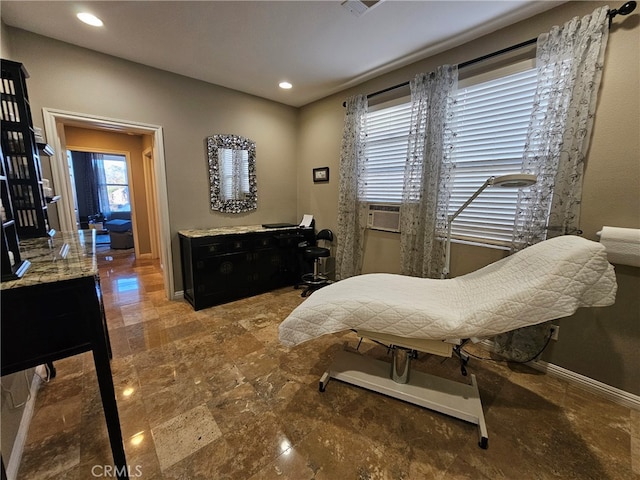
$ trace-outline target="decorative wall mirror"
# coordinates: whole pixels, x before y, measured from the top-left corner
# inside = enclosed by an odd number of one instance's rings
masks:
[[[213,135],[206,138],[209,170],[210,192],[211,209],[226,213],[240,213],[257,209],[257,189],[255,159],[255,142],[243,137],[235,135]]]

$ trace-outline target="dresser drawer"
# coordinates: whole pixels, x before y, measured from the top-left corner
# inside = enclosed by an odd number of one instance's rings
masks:
[[[233,236],[224,236],[205,239],[202,240],[196,249],[196,258],[204,258],[229,253],[246,251],[252,249],[252,243],[250,238],[246,238]]]
[[[252,240],[253,248],[258,249],[266,249],[276,247],[278,244],[276,238],[271,234],[267,234],[263,235],[256,235]]]

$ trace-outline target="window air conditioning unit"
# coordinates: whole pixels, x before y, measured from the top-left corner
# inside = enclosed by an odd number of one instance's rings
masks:
[[[355,16],[358,17],[366,13],[371,9],[383,1],[384,0],[346,0],[341,3],[342,6]]]
[[[400,205],[392,204],[371,204],[369,207],[367,222],[367,228],[392,232],[399,232],[400,214]]]

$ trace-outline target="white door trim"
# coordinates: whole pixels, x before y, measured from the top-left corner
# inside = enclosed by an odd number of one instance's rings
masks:
[[[147,148],[142,152],[143,160],[147,212],[149,227],[151,251],[151,259],[159,258],[159,253],[160,249],[158,227],[158,208],[155,200],[156,196],[155,187],[155,170],[153,167],[153,152],[152,148]]]
[[[115,119],[93,115],[48,108],[43,108],[44,129],[49,143],[56,152],[50,159],[52,176],[57,195],[61,195],[61,199],[58,203],[58,212],[61,231],[73,231],[77,229],[75,218],[71,182],[68,169],[66,154],[66,145],[59,132],[58,125],[66,125],[96,128],[113,132],[147,134],[153,135],[153,155],[155,175],[155,187],[160,246],[160,257],[163,273],[165,292],[168,299],[174,299],[174,282],[168,202],[163,135],[163,128],[159,126],[132,121]]]

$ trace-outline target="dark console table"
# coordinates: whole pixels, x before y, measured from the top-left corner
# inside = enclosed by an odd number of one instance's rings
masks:
[[[119,479],[128,479],[126,462],[110,364],[110,346],[103,306],[95,252],[95,230],[70,233],[59,233],[53,238],[39,238],[20,241],[24,257],[32,263],[28,272],[20,279],[1,283],[2,296],[1,309],[1,375],[5,375],[92,350],[115,468]]]
[[[179,231],[184,291],[184,297],[196,310],[298,283],[301,274],[298,244],[304,241],[314,243],[314,228],[285,227],[281,228],[267,228],[258,225]]]

